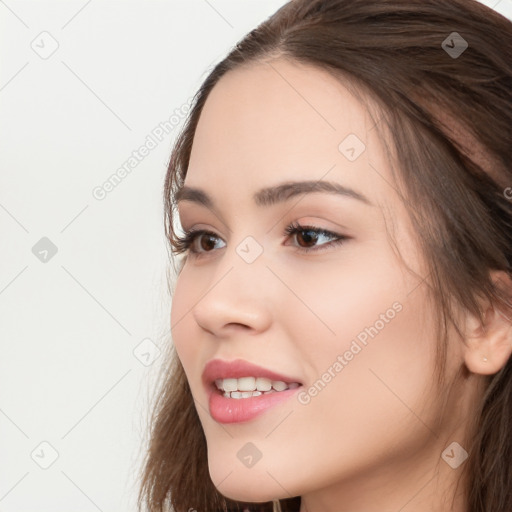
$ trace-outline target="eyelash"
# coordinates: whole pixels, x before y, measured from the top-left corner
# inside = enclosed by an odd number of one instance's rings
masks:
[[[342,244],[351,237],[340,235],[324,229],[308,225],[304,225],[294,222],[285,228],[283,235],[290,236],[307,231],[312,231],[318,235],[322,235],[335,239],[330,242],[317,246],[320,248],[309,248],[295,247],[295,251],[302,253],[309,253],[322,251],[334,246]],[[212,237],[219,238],[216,234],[208,230],[200,230],[195,230],[185,231],[183,237],[176,236],[175,251],[177,254],[188,253],[196,257],[213,251],[208,251],[204,252],[190,250],[194,242],[200,235],[211,235]]]

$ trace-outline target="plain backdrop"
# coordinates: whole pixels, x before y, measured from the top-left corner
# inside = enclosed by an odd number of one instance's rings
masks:
[[[154,381],[170,327],[170,302],[166,281],[168,258],[163,228],[162,186],[171,147],[186,115],[188,105],[208,71],[244,35],[286,2],[282,0],[41,1],[0,0],[0,231],[2,238],[0,271],[0,512],[134,512],[140,463],[147,436],[145,428]],[[512,0],[485,0],[485,4],[512,19]]]

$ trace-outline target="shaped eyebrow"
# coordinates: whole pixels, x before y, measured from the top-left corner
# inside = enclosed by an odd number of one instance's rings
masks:
[[[258,191],[253,195],[253,199],[256,205],[260,207],[268,207],[288,200],[298,195],[308,193],[326,193],[339,195],[343,197],[354,198],[372,207],[373,205],[370,200],[360,193],[350,188],[335,182],[319,181],[300,181],[290,182],[291,181],[274,186],[263,188]],[[177,204],[182,201],[189,201],[200,204],[208,208],[215,208],[213,199],[203,190],[199,188],[184,185],[182,188],[177,191],[175,198]]]

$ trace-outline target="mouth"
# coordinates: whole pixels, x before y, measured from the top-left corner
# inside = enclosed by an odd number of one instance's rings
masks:
[[[202,378],[209,397],[209,407],[212,418],[221,423],[231,423],[249,421],[267,410],[291,397],[302,384],[298,379],[283,375],[240,359],[230,362],[216,359],[209,362],[205,367]]]
[[[214,383],[216,391],[221,394],[226,398],[241,399],[281,392],[290,389],[298,388],[301,384],[297,382],[287,382],[280,380],[273,380],[263,377],[258,377],[248,376],[250,377],[216,379]]]
[[[261,366],[256,365],[245,360],[239,359],[231,361],[227,361],[220,359],[213,359],[207,363],[203,371],[202,376],[203,383],[209,391],[213,390],[225,394],[229,394],[229,398],[248,398],[251,396],[280,392],[290,389],[294,389],[302,385],[299,379],[293,377],[280,374],[274,371]]]

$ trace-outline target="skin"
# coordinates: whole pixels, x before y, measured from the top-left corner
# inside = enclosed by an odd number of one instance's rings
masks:
[[[465,511],[464,487],[454,488],[463,466],[453,470],[440,456],[454,440],[464,447],[468,422],[482,389],[482,374],[497,372],[510,356],[510,325],[498,315],[489,313],[490,329],[484,337],[475,318],[462,316],[469,333],[465,341],[450,333],[446,376],[453,379],[463,365],[472,371],[454,383],[451,394],[433,387],[436,343],[433,312],[427,298],[426,271],[406,210],[397,195],[383,147],[366,107],[358,102],[341,83],[320,69],[278,59],[227,73],[213,89],[198,123],[185,184],[202,188],[215,200],[215,210],[184,200],[178,206],[183,229],[207,229],[217,234],[213,245],[195,243],[196,250],[205,251],[197,257],[190,254],[178,278],[172,302],[171,319],[173,341],[184,368],[207,441],[210,476],[220,492],[231,499],[258,502],[301,495],[301,512],[400,512]],[[348,350],[356,336],[373,324],[397,302],[402,309],[371,339],[324,388],[305,405],[293,398],[246,423],[222,425],[211,419],[200,375],[210,358],[245,359],[278,372],[296,377],[309,389]],[[251,200],[255,190],[291,180],[335,181],[366,195],[372,206],[353,198],[322,193],[308,194],[262,209]],[[315,243],[283,231],[293,220],[350,237],[341,245],[328,244],[333,239],[320,235]],[[337,148],[350,132],[366,144],[366,150],[352,163]],[[264,252],[250,265],[239,256],[235,249],[249,235],[260,244]],[[255,444],[263,456],[253,467],[245,468],[236,455],[247,442]],[[395,240],[406,263],[415,273],[409,272],[392,248],[384,220],[393,223]],[[300,246],[327,249],[307,254],[294,252]]]

